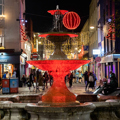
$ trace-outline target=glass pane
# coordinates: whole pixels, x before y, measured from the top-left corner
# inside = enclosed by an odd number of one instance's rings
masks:
[[[4,7],[3,5],[3,11],[2,9],[3,12],[3,16],[4,14]]]
[[[2,29],[0,29],[0,36],[2,36]]]
[[[0,15],[2,15],[2,5],[0,5]]]
[[[0,4],[2,4],[2,0],[0,0]]]

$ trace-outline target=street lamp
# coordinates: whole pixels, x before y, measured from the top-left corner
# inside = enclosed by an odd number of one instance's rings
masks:
[[[102,26],[95,26],[97,27],[93,26],[90,26],[91,31],[92,30],[96,28],[101,28],[102,30]]]
[[[94,26],[90,26],[90,29],[94,29],[95,27]]]

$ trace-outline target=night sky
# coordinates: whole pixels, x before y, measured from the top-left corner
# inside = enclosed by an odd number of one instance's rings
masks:
[[[73,1],[69,0],[70,1],[66,0],[25,0],[26,2],[26,18],[31,18],[33,22],[33,31],[36,32],[47,32],[51,30],[53,22],[53,16],[46,11],[56,9],[56,5],[59,5],[59,8],[62,9],[70,11],[74,11],[74,12],[78,13],[81,19],[81,21],[80,26],[74,31],[76,32],[80,32],[80,31],[88,17],[89,17],[89,5],[91,1],[92,0],[71,0]]]

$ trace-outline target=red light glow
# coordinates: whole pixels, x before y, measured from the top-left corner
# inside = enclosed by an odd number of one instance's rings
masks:
[[[78,37],[78,35],[76,34],[64,33],[45,33],[47,34],[42,34],[38,36],[41,37],[47,38],[45,37],[49,36],[65,36],[74,37]]]
[[[63,24],[66,28],[71,30],[76,29],[79,25],[81,20],[78,14],[74,12],[69,12],[65,14],[63,18]]]
[[[63,15],[69,11],[66,10],[50,10],[46,12],[51,13],[49,14],[54,15],[57,11],[58,14],[62,14]]]
[[[29,64],[33,65],[38,68],[49,72],[53,77],[53,79],[54,81],[52,86],[46,94],[42,96],[42,102],[49,103],[58,103],[75,102],[76,100],[76,98],[74,94],[70,92],[66,86],[64,79],[66,75],[71,71],[69,70],[74,70],[81,66],[90,62],[90,60],[35,60],[33,61],[25,61]]]

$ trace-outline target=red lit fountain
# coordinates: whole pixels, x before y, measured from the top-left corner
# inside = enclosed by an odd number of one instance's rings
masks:
[[[38,60],[28,61],[26,62],[40,69],[47,71],[53,76],[54,80],[52,87],[49,89],[47,93],[42,96],[42,103],[37,106],[27,106],[26,109],[33,112],[33,110],[37,112],[38,112],[41,119],[44,118],[48,118],[45,120],[52,119],[60,119],[61,117],[61,120],[66,117],[67,120],[69,116],[65,116],[65,113],[70,114],[71,114],[77,110],[79,111],[76,111],[81,113],[83,118],[85,117],[88,119],[82,112],[87,111],[87,115],[89,116],[88,113],[92,111],[94,108],[93,104],[91,104],[87,103],[83,105],[85,106],[76,104],[76,96],[72,93],[70,92],[66,86],[64,79],[66,75],[71,71],[69,70],[74,70],[81,66],[90,62],[89,60],[67,60],[67,58],[63,51],[61,51],[61,47],[62,43],[66,41],[68,38],[73,37],[77,37],[78,35],[72,33],[64,32],[62,31],[63,27],[63,23],[65,27],[72,29],[72,28],[75,29],[80,23],[80,18],[77,13],[71,12],[71,13],[65,10],[59,10],[58,6],[57,5],[57,9],[48,11],[50,13],[54,16],[54,27],[51,32],[39,35],[39,37],[44,37],[48,39],[53,42],[54,42],[55,46],[56,46],[54,54],[50,56],[50,60]],[[68,23],[69,20],[65,20],[67,19],[68,19],[72,20]],[[67,107],[68,108],[64,109],[66,105]],[[72,116],[74,120],[76,118]],[[51,113],[51,119],[50,117],[49,113],[50,115]],[[57,118],[56,115],[56,114],[58,114]],[[72,106],[72,110],[71,108],[70,106]],[[35,109],[32,110],[32,107],[33,108]],[[65,18],[63,17],[64,15],[65,17]],[[67,15],[68,13],[68,17]]]

